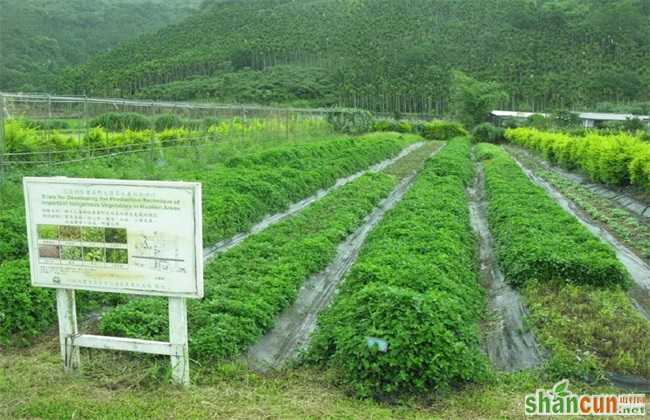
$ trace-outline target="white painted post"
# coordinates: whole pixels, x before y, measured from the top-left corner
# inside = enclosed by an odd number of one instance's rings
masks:
[[[172,383],[186,387],[190,386],[189,369],[188,336],[187,327],[187,313],[186,298],[174,297],[169,297],[169,335],[172,346],[171,364],[172,368]]]
[[[64,370],[69,373],[77,372],[80,366],[79,347],[73,344],[74,336],[78,334],[77,326],[75,296],[75,292],[71,289],[57,289],[56,291],[60,341],[61,353],[64,365]]]

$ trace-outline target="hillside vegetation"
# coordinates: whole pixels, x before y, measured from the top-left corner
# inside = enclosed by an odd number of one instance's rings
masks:
[[[100,95],[135,95],[156,98],[181,99],[210,98],[220,100],[271,103],[300,101],[320,105],[340,104],[380,111],[446,111],[453,70],[460,70],[479,80],[499,82],[509,95],[502,105],[520,108],[543,108],[593,105],[600,101],[650,100],[650,43],[650,3],[646,0],[321,0],[309,1],[282,0],[208,1],[202,10],[183,21],[126,43],[111,52],[93,57],[89,62],[64,73],[58,88],[69,91],[85,91]]]
[[[169,24],[186,18],[197,8],[202,0],[92,0],[0,0],[0,90],[27,91],[52,89],[52,76],[65,66],[81,64],[93,55],[107,50],[124,41],[129,40],[147,32],[153,32]]]

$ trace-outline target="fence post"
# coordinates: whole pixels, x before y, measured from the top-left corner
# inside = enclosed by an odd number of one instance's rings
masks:
[[[285,117],[286,123],[286,136],[287,140],[289,139],[290,135],[290,130],[289,126],[290,120],[289,110],[287,108]]]
[[[5,143],[5,116],[6,100],[4,95],[0,94],[0,182],[4,181],[4,167],[5,161],[4,154],[6,150]]]
[[[84,105],[83,110],[84,116],[83,114],[84,122],[84,128],[85,134],[87,137],[88,133],[88,125],[89,127],[88,120],[88,116],[87,101],[87,97],[84,93]]]

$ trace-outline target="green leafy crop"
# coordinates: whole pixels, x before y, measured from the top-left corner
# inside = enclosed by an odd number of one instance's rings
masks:
[[[105,232],[104,228],[86,227],[81,227],[81,240],[88,242],[105,242]]]
[[[211,244],[247,229],[266,215],[280,211],[320,189],[331,186],[337,179],[366,168],[372,164],[397,154],[404,146],[417,140],[416,136],[400,135],[389,133],[376,133],[358,138],[337,138],[270,147],[261,142],[246,144],[243,140],[236,145],[238,151],[222,158],[221,154],[229,152],[227,145],[219,149],[218,163],[202,160],[189,159],[180,153],[176,155],[173,163],[160,168],[151,166],[143,156],[129,156],[33,170],[28,174],[52,176],[58,175],[105,178],[136,178],[197,180],[203,185],[204,243]],[[27,250],[21,179],[20,172],[0,185],[0,260],[26,260]],[[90,229],[64,225],[58,227],[58,238],[64,240],[77,241],[83,239],[87,241],[123,244],[128,241],[125,229]],[[65,246],[61,248],[65,260],[103,261],[118,264],[128,264],[128,254],[120,250],[85,247],[80,258],[78,249]],[[85,298],[79,298],[79,307],[84,308],[89,301]],[[41,327],[40,317],[33,320],[35,330]],[[53,230],[47,228],[40,233],[52,236]],[[106,295],[105,301],[116,300]],[[93,300],[102,298],[88,294]],[[23,280],[29,284],[29,276]]]
[[[497,257],[507,279],[515,285],[521,285],[532,279],[544,281],[556,278],[578,283],[626,285],[629,281],[627,271],[617,259],[612,249],[598,240],[572,216],[563,211],[543,190],[532,183],[505,151],[493,145],[481,144],[477,148],[479,157],[483,159],[489,208],[488,214],[491,230],[494,236]]]
[[[192,301],[188,309],[191,353],[193,358],[208,359],[222,359],[236,356],[271,327],[276,315],[294,300],[301,284],[308,276],[325,268],[335,253],[337,245],[362,222],[364,218],[396,184],[395,178],[380,173],[364,176],[330,194],[292,218],[273,226],[246,240],[237,247],[218,257],[205,268],[205,297],[200,301]],[[166,303],[165,299],[136,299],[106,314],[100,324],[101,331],[107,334],[165,340],[168,330]]]
[[[475,245],[465,195],[464,180],[460,178],[472,173],[468,139],[456,139],[429,161],[410,190],[399,204],[387,214],[370,236],[360,256],[348,275],[331,307],[321,315],[308,359],[334,368],[357,395],[379,397],[446,387],[461,382],[479,380],[487,373],[487,364],[479,349],[477,324],[483,308],[483,292],[475,276]],[[368,344],[369,336],[385,340],[387,344],[386,353]],[[450,175],[438,174],[442,168],[449,168]]]

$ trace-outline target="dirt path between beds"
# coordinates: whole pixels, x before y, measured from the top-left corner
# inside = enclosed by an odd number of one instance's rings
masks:
[[[477,163],[477,175],[474,183],[468,190],[471,224],[479,239],[479,251],[480,265],[479,280],[487,292],[488,302],[488,315],[485,324],[486,330],[482,337],[482,346],[493,366],[500,370],[511,372],[534,367],[540,364],[543,358],[536,340],[532,332],[524,327],[524,322],[527,312],[520,294],[506,283],[505,278],[498,265],[494,252],[494,242],[490,232],[487,217],[487,203],[485,195],[484,174],[482,165]]]
[[[266,371],[270,369],[278,369],[297,356],[299,352],[307,347],[311,335],[315,328],[318,315],[322,310],[328,306],[335,294],[338,286],[356,260],[369,234],[378,223],[383,219],[384,215],[400,201],[409,189],[416,177],[417,173],[413,172],[403,178],[390,194],[385,199],[381,201],[372,213],[366,217],[362,225],[338,246],[336,255],[326,268],[305,281],[299,291],[296,301],[278,316],[272,329],[248,350],[247,359],[249,367],[258,371]],[[433,153],[427,156],[431,156],[439,151],[439,146]]]
[[[408,146],[404,149],[396,156],[373,165],[366,169],[346,177],[340,179],[332,186],[326,189],[320,190],[313,195],[291,205],[285,211],[267,216],[252,227],[246,232],[242,232],[230,238],[221,241],[204,249],[204,262],[208,261],[217,255],[225,252],[237,245],[247,238],[264,230],[269,227],[282,221],[290,217],[316,202],[335,190],[357,179],[367,173],[374,173],[379,172],[424,146],[426,142],[419,142]]]

